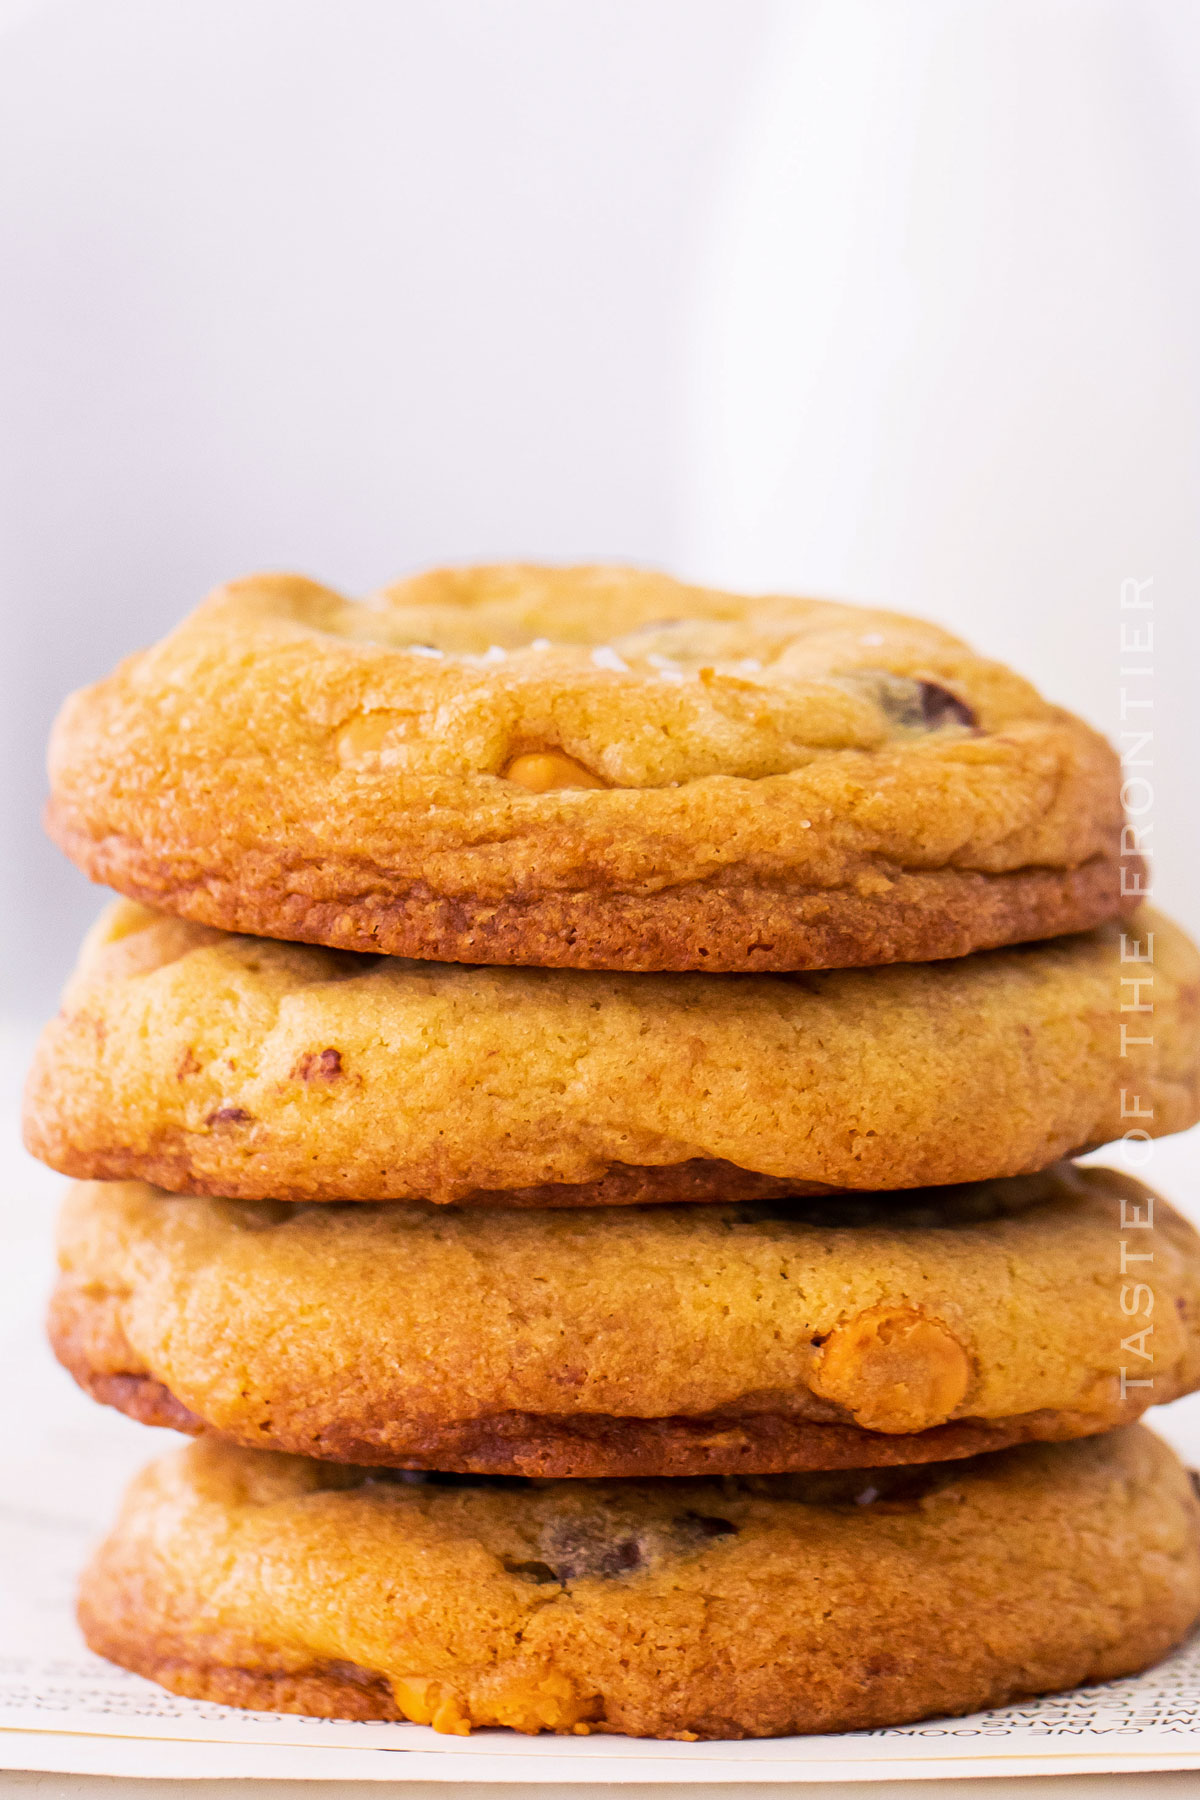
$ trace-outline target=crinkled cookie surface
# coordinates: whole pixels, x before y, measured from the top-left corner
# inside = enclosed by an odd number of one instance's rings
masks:
[[[295,576],[256,576],[221,589],[169,637],[67,702],[52,740],[50,831],[95,880],[200,922],[265,935],[442,960],[634,969],[764,970],[922,960],[1088,927],[1134,904],[1141,888],[1136,843],[1121,846],[1118,763],[1095,732],[939,628],[893,614],[825,602],[735,596],[624,568],[552,569],[516,566],[432,572],[358,603]]]

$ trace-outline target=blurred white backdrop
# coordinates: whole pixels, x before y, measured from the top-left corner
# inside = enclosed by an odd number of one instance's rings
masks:
[[[1156,889],[1162,901],[1200,930],[1200,837],[1194,782],[1200,769],[1200,208],[1200,5],[1157,0],[816,0],[782,7],[721,173],[696,300],[687,398],[690,414],[680,541],[691,570],[749,588],[794,587],[883,602],[941,619],[1110,732],[1152,725]],[[1120,622],[1153,624],[1154,654],[1121,656]],[[1147,582],[1138,609],[1121,610],[1122,585]]]
[[[645,560],[709,579],[882,600],[947,620],[1107,727],[1116,727],[1121,581],[1154,577],[1157,824],[1162,897],[1200,925],[1194,773],[1198,767],[1200,375],[1194,339],[1200,283],[1200,10],[1189,0],[435,0],[0,0],[0,566],[8,647],[2,666],[9,1017],[46,1012],[98,898],[38,836],[44,736],[60,695],[164,630],[217,579],[258,566],[294,566],[354,590],[431,561],[507,555]]]
[[[3,664],[10,890],[6,906],[14,1008],[45,1012],[99,898],[38,835],[44,737],[60,696],[164,630],[218,580],[257,567],[297,567],[353,591],[430,562],[516,555],[671,559],[685,310],[725,136],[760,48],[767,8],[753,0],[172,0],[21,0],[0,36],[0,460],[5,527],[0,564],[10,642]]]

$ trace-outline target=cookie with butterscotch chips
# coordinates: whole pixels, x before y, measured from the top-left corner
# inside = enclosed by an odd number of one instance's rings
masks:
[[[857,1730],[963,1713],[1140,1671],[1177,1645],[1200,1612],[1200,1508],[1174,1453],[1142,1427],[1076,1443],[1032,1446],[919,1470],[645,1483],[487,1482],[465,1478],[401,1478],[203,1441],[154,1464],[133,1483],[116,1527],[83,1576],[79,1617],[92,1649],[180,1694],[260,1710],[352,1719],[411,1720],[456,1734],[478,1727],[684,1739],[726,1739]]]
[[[52,740],[49,831],[86,873],[126,895],[206,925],[345,949],[459,962],[637,970],[768,971],[923,961],[1087,928],[1131,909],[1144,889],[1137,834],[1123,836],[1118,758],[1092,729],[941,628],[896,614],[807,599],[737,596],[629,568],[508,566],[432,571],[358,602],[294,575],[253,576],[220,589],[171,635],[66,702]]]
[[[566,1478],[779,1471],[909,1463],[962,1456],[1031,1439],[1065,1439],[1104,1431],[1200,1385],[1200,1238],[1184,1219],[1137,1181],[1110,1170],[1061,1166],[1038,1177],[897,1196],[699,1207],[500,1211],[409,1204],[300,1206],[169,1196],[138,1183],[78,1185],[68,1196],[59,1225],[60,1280],[51,1305],[50,1334],[56,1354],[91,1395],[150,1423],[218,1433],[232,1442],[354,1463]]]

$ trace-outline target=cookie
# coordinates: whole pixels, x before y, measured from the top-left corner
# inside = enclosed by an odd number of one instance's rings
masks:
[[[1143,879],[1136,832],[1122,837],[1118,759],[1094,731],[940,628],[894,614],[808,600],[733,596],[632,569],[512,566],[431,572],[358,603],[296,576],[256,576],[219,590],[168,638],[67,702],[52,737],[50,833],[87,874],[131,897],[210,926],[346,949],[460,962],[635,970],[769,971],[930,960],[1091,927],[1135,906]]]
[[[359,1719],[410,1719],[450,1733],[481,1726],[671,1738],[730,1738],[844,1731],[964,1713],[1142,1670],[1179,1642],[1200,1611],[1200,1508],[1174,1453],[1142,1427],[1081,1443],[1023,1448],[918,1470],[677,1482],[503,1485],[404,1479],[202,1442],[152,1465],[133,1485],[116,1528],[83,1577],[79,1616],[91,1648],[180,1694],[257,1709]]]
[[[1089,934],[937,964],[761,977],[474,969],[376,959],[219,933],[120,902],[95,928],[57,1018],[45,1031],[29,1082],[25,1132],[32,1152],[79,1178],[144,1178],[175,1191],[289,1200],[414,1199],[547,1207],[691,1200],[731,1201],[832,1188],[871,1189],[946,1183],[1035,1171],[1064,1154],[1123,1135],[1132,1123],[1157,1135],[1183,1129],[1200,1116],[1200,955],[1177,928],[1151,914]],[[1146,1029],[1123,1012],[1131,977],[1152,977],[1153,1015]]]
[[[51,1306],[50,1337],[59,1358],[91,1394],[151,1423],[215,1431],[235,1443],[355,1463],[571,1478],[825,1469],[946,1459],[1027,1440],[1064,1439],[1103,1431],[1200,1385],[1200,1238],[1185,1220],[1129,1176],[1063,1165],[1041,1176],[896,1198],[587,1211],[477,1211],[412,1204],[301,1207],[168,1196],[140,1184],[83,1184],[70,1191],[58,1228],[61,1278]],[[1148,1259],[1120,1274],[1122,1241]]]

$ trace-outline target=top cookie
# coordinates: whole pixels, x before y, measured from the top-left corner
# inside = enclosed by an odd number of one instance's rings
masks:
[[[297,576],[254,576],[217,591],[167,639],[67,701],[52,738],[49,831],[91,877],[165,910],[235,931],[436,960],[621,969],[783,970],[928,960],[1089,927],[1137,904],[1140,864],[1121,837],[1118,760],[1098,734],[939,628],[894,614],[811,600],[733,596],[632,569],[513,566],[430,572],[357,603]]]

